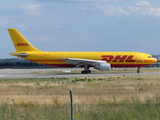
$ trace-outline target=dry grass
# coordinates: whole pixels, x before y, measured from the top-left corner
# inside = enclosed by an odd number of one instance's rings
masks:
[[[54,103],[58,104],[69,103],[70,101],[69,93],[69,89],[73,89],[74,102],[77,103],[83,103],[87,104],[94,103],[98,103],[104,101],[112,101],[114,100],[119,101],[128,99],[130,100],[134,98],[137,98],[141,100],[141,101],[145,101],[147,99],[152,99],[156,102],[160,102],[160,92],[159,94],[160,86],[160,75],[156,75],[158,76],[136,76],[102,77],[98,77],[76,78],[71,78],[66,81],[61,81],[61,79],[60,78],[48,79],[49,78],[42,79],[38,79],[38,78],[33,80],[28,79],[24,80],[10,80],[13,82],[10,82],[6,80],[1,80],[0,85],[0,101],[8,101],[8,99],[11,103],[14,99],[14,102],[34,102],[51,104]]]

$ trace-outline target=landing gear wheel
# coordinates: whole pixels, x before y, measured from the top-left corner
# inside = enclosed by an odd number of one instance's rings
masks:
[[[140,73],[140,70],[138,68],[137,73]]]
[[[85,70],[81,71],[82,74],[86,74],[91,73],[91,70]]]
[[[86,74],[91,73],[91,70],[89,70],[89,67],[86,63],[84,66],[84,70],[80,72],[83,74]]]

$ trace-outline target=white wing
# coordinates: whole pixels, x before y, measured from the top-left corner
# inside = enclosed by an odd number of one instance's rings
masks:
[[[106,61],[94,60],[89,59],[85,59],[71,58],[58,58],[64,60],[66,64],[67,63],[76,65],[76,67],[78,67],[84,65],[89,65],[94,66],[98,63],[106,63]]]

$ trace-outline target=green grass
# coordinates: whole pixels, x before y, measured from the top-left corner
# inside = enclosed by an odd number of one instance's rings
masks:
[[[62,78],[57,78],[51,77],[53,78],[30,78],[16,79],[0,79],[0,84],[7,83],[20,83],[18,82],[27,83],[34,83],[47,82],[47,81],[52,82],[64,81],[65,79],[65,81],[69,79],[64,77]]]
[[[3,120],[65,120],[69,119],[69,114],[68,109],[69,109],[68,105],[61,105],[55,104],[49,105],[41,104],[43,105],[36,103],[25,103],[21,102],[19,103],[15,103],[11,104],[7,103],[1,103],[0,108],[0,119]]]
[[[95,104],[94,103],[88,104],[74,104],[74,116],[75,120],[158,120],[160,117],[160,104],[153,101],[149,99],[144,102],[141,102],[141,101],[137,99],[133,99],[132,101],[128,100],[123,100],[125,101],[118,102],[114,99],[113,102],[103,101],[99,103]],[[35,103],[22,103],[24,102],[15,103],[12,99],[12,103],[6,103],[8,102],[2,103],[0,105],[0,119],[5,120],[69,120],[70,118],[70,104],[60,104],[56,102],[55,102],[51,105]]]

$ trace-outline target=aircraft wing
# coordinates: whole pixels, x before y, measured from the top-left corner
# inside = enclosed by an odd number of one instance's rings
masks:
[[[98,63],[106,63],[106,61],[94,60],[86,59],[72,58],[58,58],[64,60],[66,64],[67,63],[77,65],[76,67],[79,67],[83,65],[89,65],[93,66],[97,64]]]

